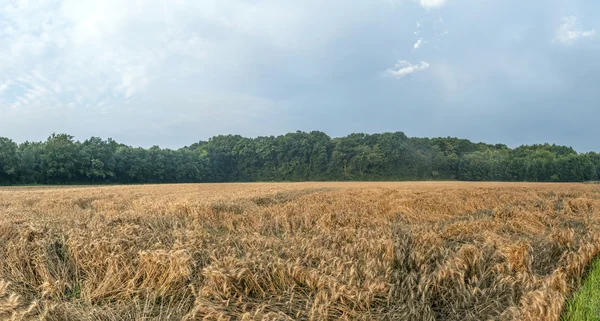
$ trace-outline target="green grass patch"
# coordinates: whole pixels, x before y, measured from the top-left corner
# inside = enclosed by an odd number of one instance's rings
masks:
[[[594,261],[594,262],[589,271],[583,285],[567,303],[565,311],[562,320],[565,321],[600,321],[600,257]]]

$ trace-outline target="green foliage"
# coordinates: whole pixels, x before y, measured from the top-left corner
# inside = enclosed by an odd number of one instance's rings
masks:
[[[581,287],[567,303],[565,311],[562,320],[565,321],[578,321],[582,320],[595,321],[600,321],[600,259],[597,259],[590,269],[582,287]]]
[[[110,139],[106,141],[96,137],[92,137],[84,142],[81,146],[79,152],[79,159],[81,163],[80,174],[94,181],[113,177],[115,169],[115,157],[114,157],[117,146],[115,142]]]
[[[41,161],[41,170],[43,179],[43,183],[52,183],[65,184],[70,182],[75,176],[79,167],[78,150],[81,148],[79,143],[75,143],[72,136],[65,134],[52,134],[47,140],[43,146],[40,157]]]
[[[93,137],[81,142],[66,134],[53,134],[44,142],[25,142],[19,145],[7,138],[0,138],[0,184],[71,184],[212,182],[269,181],[364,180],[410,180],[453,179],[475,181],[589,181],[598,179],[600,172],[600,153],[579,154],[569,147],[546,144],[526,146],[511,149],[502,144],[493,145],[455,138],[411,138],[400,132],[376,134],[357,133],[333,139],[321,131],[303,132],[299,131],[279,136],[248,138],[237,135],[221,135],[177,150],[165,149],[155,146],[148,149],[125,146],[112,140]]]
[[[19,161],[17,151],[18,147],[16,143],[11,140],[7,138],[0,137],[0,184],[5,183],[3,184],[11,183],[14,179],[17,173]]]

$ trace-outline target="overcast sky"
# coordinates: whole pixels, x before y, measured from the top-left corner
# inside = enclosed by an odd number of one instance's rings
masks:
[[[92,136],[109,137],[133,146],[181,147],[214,135],[231,133],[248,136],[275,135],[297,130],[321,130],[335,137],[357,132],[403,131],[410,136],[452,136],[512,146],[548,141],[573,146],[579,151],[600,150],[600,1],[552,0],[303,0],[293,1],[271,0],[93,0],[0,0],[0,134],[16,141],[45,140],[51,132],[69,133],[82,140]]]

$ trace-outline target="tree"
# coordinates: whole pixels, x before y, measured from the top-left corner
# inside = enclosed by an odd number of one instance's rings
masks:
[[[593,152],[591,152],[587,154],[588,159],[589,158],[593,165],[595,169],[595,174],[593,178],[593,180],[600,180],[600,154]]]
[[[210,178],[211,181],[239,181],[240,175],[236,158],[233,151],[238,142],[244,138],[238,135],[221,135],[212,138],[200,148],[207,152],[211,175]]]
[[[586,155],[568,154],[564,154],[557,158],[557,179],[561,181],[567,181],[576,182],[589,181],[594,179],[596,173],[596,169],[590,158]]]
[[[538,182],[545,182],[550,181],[552,176],[555,172],[555,160],[556,156],[551,151],[543,149],[545,150],[536,150],[530,153],[525,157],[523,165],[524,167],[524,180]]]
[[[25,184],[30,184],[43,182],[43,176],[41,170],[41,161],[44,145],[40,142],[23,142],[18,149],[19,167],[18,171],[19,175],[18,181]]]
[[[78,159],[78,147],[75,143],[72,136],[65,134],[52,134],[47,140],[43,146],[41,158],[41,168],[42,174],[45,183],[54,184],[65,184],[73,181],[77,179]]]
[[[116,181],[123,183],[143,183],[150,182],[150,177],[151,173],[150,162],[148,151],[142,148],[134,148],[126,146],[118,146],[115,155],[115,171]]]
[[[83,142],[79,151],[79,159],[81,167],[80,173],[83,177],[95,182],[104,181],[113,178],[115,175],[115,159],[114,155],[116,151],[117,145],[110,139],[105,141],[97,137],[93,137]]]
[[[466,154],[462,157],[459,166],[459,172],[458,176],[460,180],[475,181],[479,181],[490,180],[491,167],[492,161],[491,153],[487,152],[478,151],[472,153]]]
[[[83,183],[163,183],[196,182],[343,180],[408,180],[441,179],[519,181],[583,181],[600,179],[600,155],[596,153],[578,154],[572,147],[544,144],[522,146],[512,149],[503,144],[475,143],[465,139],[453,138],[411,138],[401,132],[374,134],[357,133],[334,139],[319,131],[306,132],[298,131],[284,135],[250,138],[234,135],[216,136],[177,150],[165,149],[156,146],[146,149],[119,144],[111,139],[105,140],[94,136],[80,143],[67,134],[53,134],[44,142],[26,142],[19,145],[7,138],[0,138],[0,184],[26,183],[66,184]]]
[[[0,137],[0,184],[7,184],[15,181],[17,174],[18,167],[19,161],[17,152],[18,146],[16,143],[9,139],[4,137]]]
[[[356,174],[360,174],[361,165],[359,160],[354,158],[356,157],[361,158],[361,153],[365,153],[368,151],[362,145],[366,135],[361,133],[362,134],[352,134],[343,138],[334,140],[334,146],[331,159],[331,164],[330,164],[333,177],[341,178],[346,180],[351,178],[353,173]]]

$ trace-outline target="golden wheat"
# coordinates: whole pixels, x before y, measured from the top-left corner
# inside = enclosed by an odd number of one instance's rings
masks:
[[[212,184],[141,186],[0,188],[0,319],[17,320],[559,320],[565,300],[578,285],[585,271],[600,251],[600,186],[575,184],[437,183],[303,183],[295,184]]]

